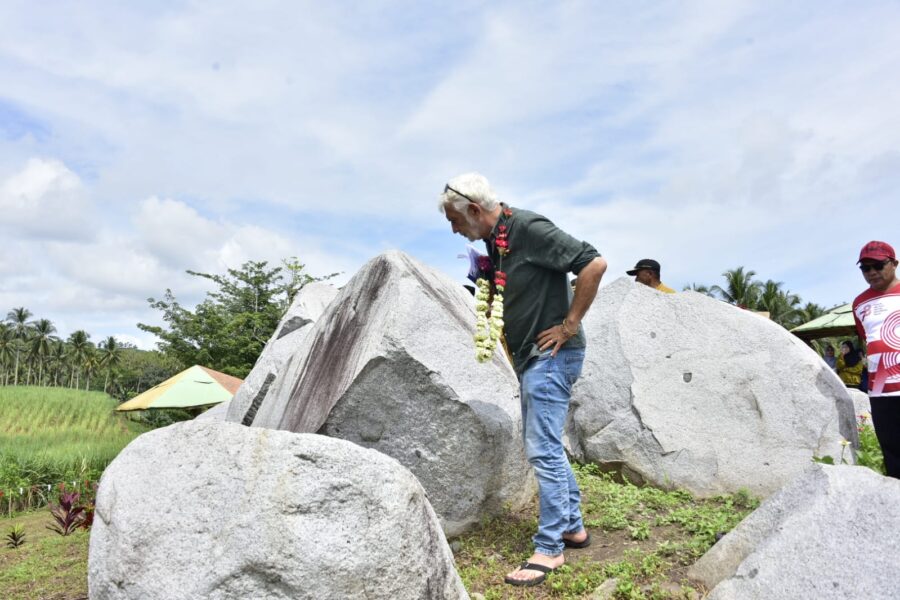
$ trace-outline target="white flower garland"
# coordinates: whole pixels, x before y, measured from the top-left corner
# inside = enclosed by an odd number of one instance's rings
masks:
[[[478,362],[485,362],[491,360],[498,342],[502,336],[504,324],[503,317],[503,297],[502,293],[505,288],[501,285],[496,285],[493,301],[489,304],[490,292],[490,282],[483,278],[478,278],[476,282],[477,290],[475,297],[476,323],[476,331],[474,337],[476,349],[476,358]]]
[[[489,305],[488,301],[491,291],[491,283],[486,279],[480,276],[476,281],[477,291],[475,296],[476,304],[476,330],[474,338],[476,349],[476,358],[478,362],[486,362],[492,358],[498,342],[502,338],[504,325],[503,316],[503,293],[506,283],[506,273],[502,271],[502,258],[509,254],[508,227],[504,220],[496,225],[497,231],[494,241],[499,258],[497,267],[493,269],[494,285],[494,293],[493,300]],[[508,207],[504,206],[501,214],[504,219],[512,217],[512,210]]]

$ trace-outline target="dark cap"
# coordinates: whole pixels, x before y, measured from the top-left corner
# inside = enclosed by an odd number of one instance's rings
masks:
[[[890,245],[885,242],[879,241],[870,241],[861,249],[858,261],[857,262],[867,259],[882,261],[887,259],[896,260],[896,255],[894,250]]]
[[[652,259],[640,259],[637,263],[632,270],[626,271],[627,275],[632,276],[636,275],[639,270],[646,269],[654,271],[659,275],[661,270],[658,262]]]

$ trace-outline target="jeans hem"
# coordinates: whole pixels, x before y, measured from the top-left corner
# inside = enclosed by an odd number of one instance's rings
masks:
[[[555,557],[563,554],[565,546],[563,544],[557,551],[553,551],[547,550],[543,548],[535,548],[535,553],[551,557]]]

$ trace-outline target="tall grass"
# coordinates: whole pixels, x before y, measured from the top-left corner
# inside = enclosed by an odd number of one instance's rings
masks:
[[[0,494],[0,515],[43,505],[58,493],[59,485],[64,483],[69,487],[89,487],[125,445],[146,429],[113,412],[117,401],[102,393],[58,388],[10,386],[0,388]]]

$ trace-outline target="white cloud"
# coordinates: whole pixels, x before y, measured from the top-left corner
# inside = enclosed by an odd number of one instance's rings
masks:
[[[125,294],[145,297],[160,290],[160,282],[165,282],[174,271],[167,268],[154,256],[136,245],[131,237],[123,235],[104,233],[96,242],[87,244],[67,243],[47,244],[47,256],[61,275],[72,280],[111,294]]]
[[[281,261],[293,257],[300,257],[310,273],[317,275],[338,271],[348,271],[359,265],[357,261],[346,259],[327,249],[322,241],[302,232],[291,235],[254,224],[237,224],[220,219],[214,220],[203,217],[193,207],[182,201],[152,197],[142,202],[133,221],[139,235],[139,242],[149,254],[171,268],[183,271],[187,269],[219,273],[229,269],[239,269],[246,261],[267,261],[271,267],[281,266]]]
[[[84,187],[79,177],[58,160],[31,158],[20,171],[7,179],[0,184],[0,213],[3,217],[0,224],[8,235],[16,237],[35,237],[55,239],[83,239],[91,236],[90,213],[90,203],[86,200]]]
[[[203,217],[192,207],[180,201],[150,197],[141,203],[139,210],[133,221],[145,247],[158,258],[170,266],[182,269],[203,265],[208,265],[216,253],[216,248],[220,246],[228,235],[228,227]]]
[[[115,338],[121,342],[131,344],[142,350],[152,350],[156,349],[156,338],[152,334],[146,333],[139,335],[130,332],[126,333],[117,332],[112,334]]]

